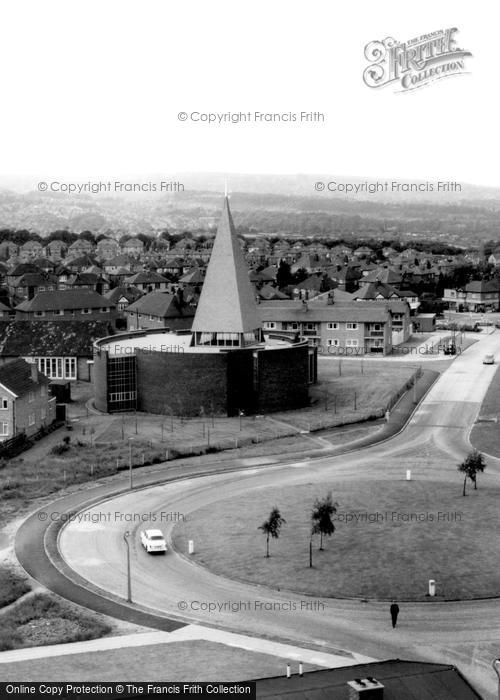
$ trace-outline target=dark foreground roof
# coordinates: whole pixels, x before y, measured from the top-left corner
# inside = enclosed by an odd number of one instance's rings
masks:
[[[105,321],[0,321],[0,356],[9,357],[24,356],[28,357],[37,356],[69,356],[92,357],[92,346],[95,339],[112,334],[113,330],[109,323]]]
[[[32,366],[22,359],[17,359],[0,366],[0,385],[4,386],[19,397],[24,395],[42,384],[50,383],[46,376],[36,371],[37,381],[34,381],[32,377]]]
[[[278,700],[345,700],[348,696],[347,682],[359,678],[375,677],[384,687],[384,700],[422,700],[426,698],[437,700],[482,700],[480,696],[454,666],[420,662],[404,661],[395,659],[381,662],[310,672],[300,677],[294,668],[295,675],[288,679],[284,676],[257,680],[257,697]]]

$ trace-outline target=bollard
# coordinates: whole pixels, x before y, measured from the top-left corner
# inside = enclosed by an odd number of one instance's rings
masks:
[[[189,540],[188,543],[188,553],[190,554],[194,554],[194,542],[193,540]]]
[[[428,585],[428,592],[429,596],[434,597],[435,595],[435,588],[436,584],[435,580],[430,579]]]
[[[303,676],[303,665],[301,661],[299,661],[299,676]]]
[[[287,663],[286,672],[286,677],[289,678],[291,677],[291,670],[290,665],[291,664]]]
[[[390,411],[388,410],[386,410],[385,414],[385,418],[386,422],[389,422],[390,416]]]
[[[406,471],[406,479],[407,481],[411,481],[411,471],[412,470],[408,469]]]

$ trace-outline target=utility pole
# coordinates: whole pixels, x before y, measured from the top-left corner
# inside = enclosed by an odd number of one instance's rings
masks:
[[[132,441],[131,443],[132,438],[129,438],[129,478],[130,482],[129,485],[129,489],[132,490],[133,488],[133,482],[132,461]]]
[[[127,602],[132,603],[131,588],[131,579],[130,556],[130,547],[129,543],[130,531],[127,530],[124,534],[124,540],[126,544],[127,552]]]

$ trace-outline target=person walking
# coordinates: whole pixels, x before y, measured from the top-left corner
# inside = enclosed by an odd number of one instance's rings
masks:
[[[399,612],[399,607],[396,601],[394,599],[390,607],[390,612],[392,623],[392,627],[395,628],[397,623],[397,620]]]

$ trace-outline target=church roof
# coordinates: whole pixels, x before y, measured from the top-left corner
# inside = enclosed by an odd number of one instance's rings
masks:
[[[248,270],[234,226],[227,197],[226,196],[211,256],[192,328],[193,332],[225,332],[242,333],[254,331],[262,326],[257,310],[254,290],[250,281]]]

